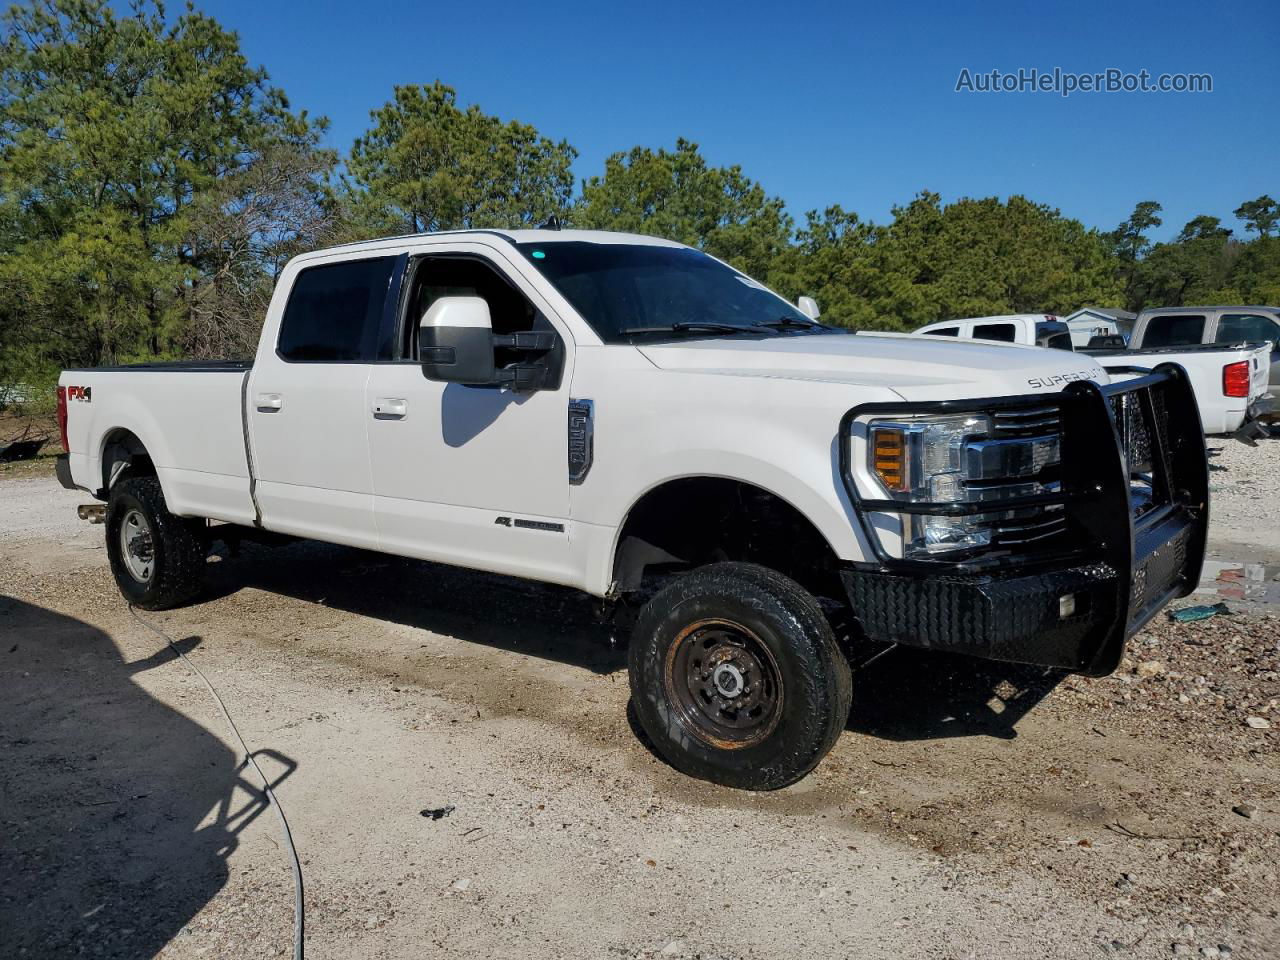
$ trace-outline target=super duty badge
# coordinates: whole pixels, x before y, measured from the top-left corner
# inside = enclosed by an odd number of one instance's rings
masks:
[[[1095,379],[1103,371],[1098,370],[1049,375],[1044,377],[1038,377],[1028,378],[1027,383],[1034,389],[1050,388],[1077,381],[1087,381]]]

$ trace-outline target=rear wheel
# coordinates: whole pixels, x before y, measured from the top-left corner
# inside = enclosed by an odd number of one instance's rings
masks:
[[[738,788],[768,791],[796,782],[812,770],[834,744],[847,720],[851,701],[851,673],[821,609],[812,596],[787,577],[755,564],[721,563],[705,566],[672,582],[652,598],[640,614],[630,648],[630,684],[637,718],[659,753],[676,768],[695,777]]]
[[[113,575],[122,594],[130,603],[143,609],[158,610],[180,605],[195,596],[202,586],[207,550],[202,521],[174,516],[167,508],[159,482],[155,477],[136,477],[119,481],[111,490],[106,513],[106,544]]]

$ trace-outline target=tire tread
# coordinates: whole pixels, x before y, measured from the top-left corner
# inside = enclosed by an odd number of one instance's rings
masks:
[[[176,516],[168,510],[159,480],[154,475],[123,478],[112,488],[107,509],[107,547],[113,573],[123,595],[133,605],[145,610],[164,610],[185,604],[197,595],[203,586],[207,552],[205,541],[200,535],[198,521]],[[157,569],[151,583],[144,587],[134,580],[125,567],[118,545],[117,523],[129,500],[136,502],[150,521],[157,544]]]
[[[734,787],[757,790],[771,790],[787,786],[808,774],[835,744],[847,721],[852,701],[852,679],[849,666],[817,601],[795,581],[767,567],[743,561],[708,564],[671,582],[651,598],[638,617],[630,653],[632,695],[638,719],[659,753],[677,768],[693,776]],[[790,681],[793,685],[813,685],[797,692],[818,706],[813,715],[802,717],[802,726],[764,766],[736,766],[724,763],[730,753],[695,744],[693,751],[672,733],[651,700],[657,693],[649,688],[661,680],[650,675],[645,661],[653,656],[656,636],[668,614],[685,601],[716,594],[731,597],[779,621],[783,634],[794,634],[793,644],[808,667]]]

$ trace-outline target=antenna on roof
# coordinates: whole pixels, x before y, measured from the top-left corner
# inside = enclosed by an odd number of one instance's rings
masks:
[[[545,222],[540,225],[538,229],[558,231],[562,229],[562,222],[558,215],[551,215]]]

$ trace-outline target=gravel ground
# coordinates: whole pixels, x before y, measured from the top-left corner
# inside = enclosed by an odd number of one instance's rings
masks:
[[[1211,504],[1215,553],[1232,552],[1259,562],[1280,563],[1280,513],[1276,509],[1280,499],[1280,438],[1261,442],[1256,448],[1236,441],[1213,441],[1209,442]]]
[[[1267,574],[1280,557],[1280,441],[1250,449],[1227,444],[1213,460],[1213,564],[1197,602],[1225,601],[1234,614],[1182,625],[1161,617],[1131,642],[1127,660],[1112,678],[1092,679],[899,650],[857,673],[850,727],[828,759],[803,783],[769,795],[741,794],[686,779],[655,759],[628,724],[625,653],[594,620],[591,601],[571,592],[316,544],[245,551],[211,562],[208,596],[186,609],[152,616],[213,679],[264,766],[276,777],[307,876],[308,951],[312,957],[913,957],[1280,956],[1280,762],[1280,625]],[[75,520],[77,497],[44,477],[7,475],[0,479],[0,722],[7,761],[0,770],[0,923],[7,956],[211,957],[288,954],[293,888],[273,815],[262,807],[203,685],[124,609],[106,568],[101,529]]]

